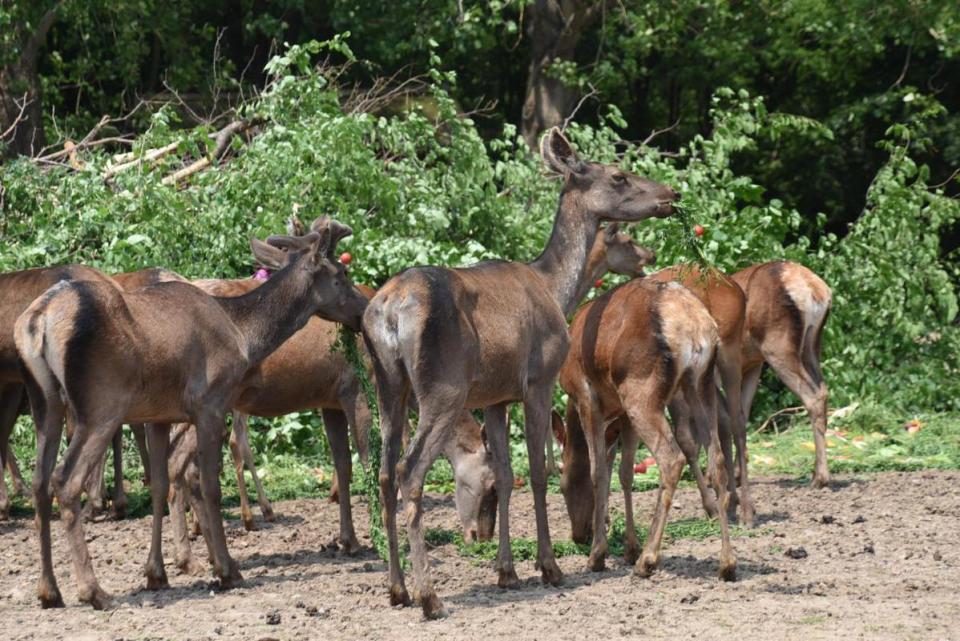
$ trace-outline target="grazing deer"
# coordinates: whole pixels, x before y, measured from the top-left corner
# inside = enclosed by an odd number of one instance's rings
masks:
[[[764,362],[768,363],[788,388],[800,398],[809,415],[813,430],[816,453],[815,469],[812,481],[813,487],[825,487],[830,479],[826,455],[826,426],[828,391],[820,368],[821,334],[831,307],[832,293],[826,283],[806,267],[789,261],[775,261],[750,267],[732,275],[732,279],[739,284],[746,294],[746,325],[744,337],[742,363],[743,371],[742,406],[745,417],[749,414]]]
[[[727,480],[732,502],[740,502],[740,522],[749,527],[755,522],[755,508],[750,494],[747,469],[746,416],[741,406],[742,384],[742,347],[746,313],[746,298],[740,286],[727,275],[715,268],[703,269],[692,263],[663,269],[647,277],[654,282],[678,281],[692,292],[705,306],[717,325],[719,336],[717,359],[718,378],[723,388],[721,415],[735,419],[721,422],[720,436],[727,472]],[[691,467],[698,466],[694,443],[680,441]],[[704,479],[698,475],[699,490],[703,496],[708,492]],[[731,434],[736,447],[736,458],[732,455]],[[740,495],[738,499],[736,483],[738,476],[741,484]]]
[[[549,427],[553,386],[569,346],[565,320],[578,301],[577,294],[582,291],[588,256],[602,219],[631,220],[669,216],[678,194],[668,187],[610,166],[583,162],[556,128],[543,137],[540,150],[547,167],[563,177],[563,187],[552,234],[544,252],[530,264],[494,260],[463,268],[419,267],[408,269],[390,279],[371,300],[363,318],[364,337],[374,366],[383,439],[380,481],[383,515],[389,541],[390,603],[410,604],[399,560],[396,515],[398,476],[406,510],[415,594],[427,619],[447,616],[430,577],[422,524],[422,496],[425,474],[452,437],[463,408],[484,408],[485,433],[494,461],[500,523],[497,564],[499,586],[514,587],[519,583],[513,564],[509,534],[509,498],[513,487],[506,414],[510,402],[524,403],[525,428],[537,524],[538,562],[544,582],[559,585],[563,579],[552,550],[546,514],[545,434]],[[417,430],[398,467],[400,446],[412,393],[420,410]]]
[[[22,412],[25,395],[14,338],[14,326],[17,319],[35,299],[50,287],[61,281],[83,280],[90,281],[112,282],[97,270],[78,265],[67,265],[55,267],[32,269],[15,272],[0,274],[0,521],[8,516],[10,504],[6,486],[3,480],[3,468],[9,469],[13,482],[14,493],[20,494],[23,490],[23,481],[9,446],[10,437],[17,417]]]
[[[678,283],[633,280],[590,302],[579,310],[570,328],[571,348],[560,374],[561,387],[569,394],[566,425],[554,414],[554,430],[564,447],[561,486],[572,525],[572,539],[582,543],[593,537],[588,567],[595,572],[603,569],[608,548],[605,523],[610,482],[609,450],[619,438],[622,445],[620,480],[624,492],[626,523],[625,558],[640,576],[648,577],[660,564],[660,546],[673,495],[687,458],[697,479],[702,476],[697,458],[702,445],[708,450],[709,472],[718,496],[722,542],[719,575],[727,581],[735,578],[736,563],[730,548],[727,512],[729,499],[723,455],[718,432],[714,367],[717,354],[718,333],[716,324],[699,300]],[[640,439],[648,446],[658,464],[660,484],[654,516],[642,554],[636,537],[632,500],[634,456]],[[668,405],[676,426],[676,434],[663,414]],[[704,493],[704,501],[715,500]]]
[[[166,459],[169,438],[163,422],[189,421],[197,426],[199,477],[207,514],[218,514],[220,495],[218,472],[225,413],[233,406],[237,387],[248,369],[258,364],[317,313],[357,329],[366,300],[352,289],[342,265],[329,259],[337,241],[350,233],[350,229],[332,220],[326,228],[301,238],[273,237],[266,243],[252,240],[253,253],[265,260],[278,260],[284,246],[292,253],[287,266],[257,290],[238,298],[215,298],[186,283],[168,282],[125,293],[112,283],[68,281],[48,289],[16,322],[15,337],[38,434],[38,462],[34,485],[41,549],[40,601],[44,608],[64,605],[53,573],[49,526],[51,498],[49,488],[57,493],[74,560],[80,599],[102,610],[110,601],[95,578],[79,514],[79,501],[84,479],[103,454],[117,427],[124,422],[148,422],[148,447],[152,461],[151,490],[154,520],[150,553],[146,568],[147,588],[156,589],[168,585],[161,550],[161,528],[168,483]],[[237,565],[228,552],[221,519],[211,518],[207,540],[221,585],[227,589],[243,581]],[[69,415],[76,429],[59,468],[53,470],[64,415]]]

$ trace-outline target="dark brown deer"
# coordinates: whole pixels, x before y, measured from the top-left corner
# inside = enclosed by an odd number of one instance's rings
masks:
[[[646,578],[659,566],[661,540],[674,493],[690,449],[694,455],[690,461],[694,474],[702,477],[697,456],[702,446],[708,450],[709,472],[719,499],[719,516],[722,539],[719,575],[729,581],[735,577],[736,563],[730,547],[727,514],[729,500],[723,456],[718,431],[714,369],[719,335],[714,321],[699,300],[681,285],[640,279],[630,281],[580,308],[570,328],[571,348],[560,374],[560,384],[569,395],[566,426],[555,417],[554,428],[564,447],[561,486],[571,521],[573,540],[582,543],[593,537],[588,567],[596,572],[603,569],[607,553],[606,524],[610,468],[608,450],[619,439],[622,445],[620,480],[624,492],[626,526],[625,559],[636,564],[635,573]],[[641,556],[634,525],[632,498],[634,456],[641,439],[657,460],[660,484],[653,521]],[[675,434],[663,412],[668,405],[675,424]],[[714,501],[705,494],[705,503]]]
[[[381,498],[389,543],[391,604],[410,604],[399,560],[396,521],[396,480],[398,476],[406,510],[415,596],[428,620],[447,615],[430,577],[422,526],[422,496],[425,474],[451,438],[463,408],[484,408],[485,433],[494,460],[500,522],[499,549],[496,564],[499,585],[514,588],[518,583],[509,544],[509,500],[513,485],[508,442],[506,410],[511,402],[523,401],[531,483],[537,520],[538,562],[544,582],[556,585],[563,579],[552,550],[546,512],[545,435],[549,427],[553,385],[569,346],[565,318],[574,308],[585,277],[587,259],[602,220],[638,220],[669,215],[678,194],[670,188],[611,166],[583,162],[556,128],[543,137],[541,152],[547,167],[563,177],[563,188],[551,238],[542,254],[531,263],[491,261],[464,268],[419,267],[408,269],[387,282],[370,302],[363,319],[364,335],[374,366],[383,438],[383,455],[380,472]],[[400,448],[411,393],[418,403],[418,428],[398,468]]]
[[[689,289],[705,306],[717,324],[720,339],[717,357],[718,378],[723,388],[721,416],[735,418],[721,423],[720,435],[726,464],[728,485],[732,502],[740,502],[740,520],[743,525],[752,526],[755,520],[755,508],[750,494],[747,468],[746,417],[741,404],[742,388],[742,353],[746,311],[746,298],[740,286],[727,275],[713,267],[705,270],[694,264],[685,264],[664,269],[648,276],[654,282],[678,281]],[[694,444],[680,441],[689,464],[695,466]],[[703,477],[697,477],[701,494],[705,494],[707,490]],[[731,435],[736,448],[736,458],[732,452]],[[738,477],[741,485],[739,498],[736,485]]]
[[[220,499],[218,472],[224,417],[235,402],[236,388],[248,370],[259,363],[317,313],[357,329],[366,300],[351,287],[342,264],[328,260],[336,241],[351,232],[332,220],[327,228],[302,238],[272,237],[269,245],[253,240],[254,253],[270,261],[282,254],[281,245],[293,253],[288,266],[251,294],[235,298],[215,298],[186,283],[169,282],[126,293],[111,283],[72,281],[54,286],[36,300],[16,322],[15,337],[38,434],[38,462],[34,485],[41,546],[40,600],[43,607],[63,605],[53,572],[49,530],[51,487],[57,493],[73,556],[81,600],[101,609],[110,603],[95,577],[79,516],[79,501],[84,479],[103,454],[118,425],[127,422],[148,422],[148,450],[156,466],[152,466],[153,533],[146,571],[148,589],[167,586],[161,547],[161,527],[168,482],[165,463],[169,438],[161,423],[187,421],[197,425],[201,490],[208,514],[218,514]],[[226,589],[242,582],[238,566],[228,552],[221,519],[210,519],[208,541],[221,585]],[[69,415],[76,430],[59,467],[53,471],[64,415]]]
[[[806,267],[789,261],[775,261],[750,267],[732,275],[733,280],[741,286],[747,298],[745,335],[742,360],[743,374],[742,406],[745,417],[749,414],[764,362],[768,363],[788,388],[800,398],[809,415],[813,430],[816,453],[815,469],[812,481],[814,488],[828,485],[830,478],[826,454],[826,427],[828,392],[820,367],[821,335],[831,307],[832,293],[826,283]]]
[[[14,326],[17,319],[35,299],[50,287],[61,281],[80,280],[110,282],[101,272],[79,265],[67,265],[55,267],[23,270],[0,275],[0,521],[8,516],[10,504],[3,476],[4,467],[9,469],[12,477],[14,493],[22,493],[23,481],[9,446],[10,437],[17,417],[22,412],[25,395],[14,338]]]

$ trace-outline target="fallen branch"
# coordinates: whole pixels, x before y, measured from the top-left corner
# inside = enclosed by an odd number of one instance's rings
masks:
[[[162,147],[150,150],[137,157],[134,152],[129,152],[116,158],[133,158],[131,160],[108,166],[103,175],[103,179],[108,179],[126,170],[139,165],[145,162],[150,162],[159,158],[164,155],[173,151],[180,145],[180,141],[176,141]]]
[[[204,169],[212,164],[217,163],[226,152],[233,137],[237,134],[247,130],[253,125],[258,124],[261,120],[237,120],[227,125],[214,135],[215,144],[213,152],[183,168],[163,178],[161,183],[165,185],[175,184],[184,179]]]
[[[764,432],[771,424],[775,423],[775,419],[779,416],[789,414],[798,414],[806,409],[802,406],[798,406],[794,407],[790,407],[779,410],[768,417],[760,427],[754,432],[757,434]]]

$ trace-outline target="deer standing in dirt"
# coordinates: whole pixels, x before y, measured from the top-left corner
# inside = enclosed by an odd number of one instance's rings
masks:
[[[23,481],[9,446],[10,437],[17,417],[24,408],[25,392],[14,339],[14,326],[17,319],[30,305],[39,296],[50,287],[61,281],[83,280],[113,283],[99,271],[79,265],[67,265],[55,267],[32,269],[15,272],[0,274],[0,521],[8,516],[10,504],[3,476],[4,467],[8,468],[12,478],[14,494],[23,493]]]
[[[822,331],[831,308],[832,294],[826,283],[806,267],[789,261],[775,261],[752,266],[732,275],[732,279],[744,290],[747,299],[742,361],[743,373],[742,406],[745,417],[749,414],[764,362],[768,363],[788,388],[800,398],[809,415],[813,431],[816,453],[815,469],[812,481],[813,487],[825,487],[830,479],[826,455],[826,429],[828,390],[821,371],[820,360]]]
[[[422,523],[422,494],[425,475],[453,432],[463,408],[484,408],[484,427],[495,468],[500,525],[499,549],[496,562],[499,586],[514,587],[518,584],[509,540],[509,500],[513,485],[507,430],[507,407],[512,402],[522,401],[537,525],[538,563],[544,582],[559,585],[563,579],[552,550],[546,511],[545,434],[549,427],[553,386],[569,346],[565,318],[574,308],[585,276],[587,259],[602,220],[638,220],[669,215],[678,194],[670,188],[610,166],[583,162],[556,128],[543,137],[541,152],[547,167],[563,177],[563,188],[552,234],[544,252],[530,264],[494,260],[465,268],[415,267],[391,278],[372,298],[363,318],[364,337],[374,366],[383,438],[383,454],[380,473],[381,498],[389,543],[390,601],[394,604],[410,604],[399,560],[396,521],[396,481],[398,476],[405,505],[415,593],[428,620],[447,615],[430,577]],[[400,448],[411,393],[418,403],[418,428],[398,467]]]
[[[200,482],[207,513],[218,514],[220,495],[218,474],[224,417],[235,401],[236,388],[249,368],[258,364],[317,313],[357,329],[366,300],[349,284],[344,267],[328,258],[337,241],[351,231],[333,220],[326,228],[301,238],[273,237],[266,244],[253,240],[254,253],[270,261],[283,253],[279,245],[293,253],[287,266],[257,290],[237,298],[215,298],[184,282],[166,282],[125,294],[114,283],[67,281],[48,289],[15,323],[15,340],[22,362],[38,439],[38,461],[34,485],[40,535],[41,563],[39,595],[43,608],[64,605],[53,573],[49,526],[52,488],[57,494],[73,557],[80,599],[101,610],[110,603],[95,577],[78,511],[84,478],[100,459],[118,426],[125,422],[148,422],[148,447],[152,461],[153,534],[146,570],[148,588],[155,589],[168,585],[161,550],[161,526],[168,485],[166,459],[169,437],[163,423],[186,421],[197,425]],[[215,572],[225,589],[243,581],[236,563],[228,552],[221,519],[211,518],[207,527]],[[65,414],[74,422],[74,435],[59,467],[53,470]]]
[[[720,506],[706,492],[701,497],[719,516],[722,540],[719,575],[725,580],[735,579],[736,563],[730,547],[727,511],[730,497],[718,431],[714,367],[717,356],[718,333],[716,323],[702,304],[690,291],[676,283],[635,279],[593,300],[578,311],[570,328],[571,348],[560,374],[561,387],[569,394],[565,427],[554,415],[554,429],[564,446],[561,486],[572,525],[572,537],[578,543],[593,539],[587,567],[596,572],[603,569],[607,552],[606,523],[610,476],[609,450],[619,439],[622,445],[620,479],[624,494],[626,526],[625,559],[635,565],[636,574],[647,577],[659,566],[661,540],[675,490],[687,459],[699,483],[703,483],[698,457],[701,446],[708,450],[709,472]],[[654,516],[641,556],[633,519],[632,488],[634,459],[639,440],[644,442],[657,461],[660,483]],[[676,428],[667,423],[664,411],[668,406]]]
[[[717,359],[717,373],[724,392],[720,397],[722,408],[721,415],[733,418],[722,423],[720,433],[727,473],[727,480],[732,502],[740,502],[740,523],[751,527],[755,520],[755,507],[750,493],[747,468],[746,415],[741,405],[742,389],[742,354],[747,302],[743,291],[731,277],[714,268],[704,269],[694,264],[683,264],[661,270],[647,277],[653,282],[679,282],[692,292],[705,306],[717,325],[719,336]],[[694,444],[681,442],[690,465],[698,465],[694,450]],[[707,491],[704,479],[698,476],[699,490],[703,496]],[[733,453],[731,437],[736,447],[736,458]],[[740,481],[739,498],[737,492],[737,477]]]

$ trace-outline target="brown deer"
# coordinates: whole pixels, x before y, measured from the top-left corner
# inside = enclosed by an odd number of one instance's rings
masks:
[[[812,481],[813,487],[825,487],[830,479],[826,455],[826,426],[828,391],[820,368],[821,334],[831,307],[832,293],[826,283],[806,267],[789,261],[774,261],[750,267],[732,275],[732,279],[739,284],[746,294],[747,302],[742,362],[743,372],[742,406],[745,417],[749,414],[764,362],[768,363],[788,388],[800,398],[809,415],[813,430],[816,453],[815,469]]]
[[[582,543],[593,537],[588,567],[596,572],[603,569],[607,552],[606,523],[611,466],[608,451],[619,439],[622,444],[620,481],[624,491],[626,527],[625,558],[640,576],[648,577],[659,565],[661,541],[673,495],[687,459],[696,477],[702,476],[697,456],[702,445],[708,450],[709,470],[718,498],[722,541],[719,575],[726,580],[735,579],[736,563],[730,547],[727,514],[729,500],[723,454],[718,433],[714,368],[717,355],[718,334],[716,324],[700,301],[679,283],[632,280],[580,308],[570,328],[571,348],[560,374],[561,387],[569,394],[566,425],[554,415],[554,429],[564,446],[561,486],[572,525],[572,539]],[[632,500],[634,456],[640,439],[648,446],[658,464],[660,484],[654,516],[642,554],[636,537]],[[675,434],[665,417],[664,410],[668,405],[675,424]],[[704,493],[704,502],[714,501]]]
[[[648,276],[654,282],[679,281],[702,302],[716,322],[719,334],[717,365],[719,380],[723,388],[721,416],[735,418],[721,423],[720,435],[727,472],[727,480],[732,502],[740,502],[740,522],[749,527],[755,522],[755,508],[750,494],[747,469],[746,416],[741,405],[742,387],[742,348],[747,302],[743,291],[733,279],[716,268],[703,269],[694,264],[685,264],[664,269]],[[691,467],[697,466],[694,443],[680,441]],[[701,495],[708,493],[702,477],[697,477]],[[736,447],[736,458],[732,455],[731,434]],[[738,477],[741,483],[740,494],[738,499],[736,483]]]
[[[415,593],[428,620],[447,615],[431,580],[422,528],[422,493],[425,474],[451,438],[463,408],[484,408],[484,427],[495,468],[500,525],[497,566],[499,586],[515,587],[519,582],[514,568],[509,539],[509,500],[513,485],[509,451],[506,412],[510,402],[524,402],[526,436],[537,524],[538,562],[544,582],[559,585],[563,579],[552,550],[546,511],[545,434],[549,427],[553,385],[569,346],[565,318],[574,308],[585,277],[587,259],[601,220],[637,220],[670,215],[678,194],[670,188],[611,166],[583,162],[556,128],[545,135],[540,148],[547,167],[563,177],[563,188],[552,234],[544,252],[530,264],[490,260],[467,268],[415,267],[394,276],[372,298],[363,318],[364,336],[374,367],[383,437],[383,454],[380,473],[381,499],[389,543],[390,601],[394,604],[410,604],[399,560],[396,521],[396,481],[398,476],[405,505]],[[411,393],[419,408],[418,428],[398,467],[400,448]]]
[[[50,544],[50,486],[57,493],[73,556],[80,600],[102,610],[110,601],[95,578],[79,514],[79,501],[84,479],[103,454],[117,427],[124,422],[147,422],[154,520],[150,553],[146,568],[147,588],[156,589],[167,585],[161,549],[161,527],[168,482],[165,463],[169,438],[161,422],[189,421],[197,426],[201,490],[207,513],[216,515],[220,500],[218,472],[225,413],[233,406],[237,387],[247,370],[259,363],[317,313],[357,329],[366,300],[352,289],[343,266],[328,259],[337,241],[351,231],[333,220],[325,228],[302,238],[272,237],[267,244],[252,240],[255,255],[270,260],[282,255],[281,245],[293,253],[288,266],[257,290],[238,298],[215,298],[186,283],[168,282],[126,293],[111,283],[75,281],[61,283],[40,296],[16,322],[15,337],[38,434],[38,461],[34,484],[41,548],[40,598],[42,607],[63,606],[53,571]],[[221,585],[226,589],[243,581],[236,563],[228,553],[221,519],[209,519],[207,539]],[[53,471],[64,415],[69,415],[76,429],[59,468]]]
[[[35,299],[50,287],[61,281],[80,280],[110,282],[100,271],[78,265],[67,265],[55,267],[32,269],[15,272],[0,274],[0,520],[8,518],[10,503],[3,477],[4,468],[9,469],[12,478],[14,492],[20,495],[23,491],[23,481],[9,445],[10,437],[17,417],[24,408],[25,395],[14,338],[14,326],[17,319]]]
[[[591,286],[608,272],[635,277],[644,276],[643,266],[654,266],[656,259],[654,251],[636,244],[630,236],[619,229],[619,223],[614,222],[607,225],[597,237],[588,258],[585,278],[581,282],[580,287],[575,295],[578,301],[585,298]],[[546,468],[548,476],[557,472],[552,442],[552,430],[546,434],[547,446]]]

